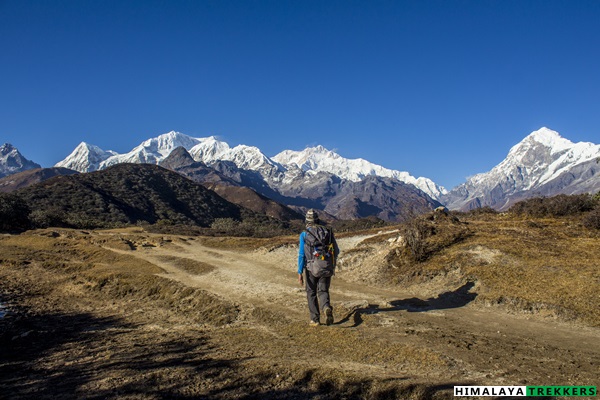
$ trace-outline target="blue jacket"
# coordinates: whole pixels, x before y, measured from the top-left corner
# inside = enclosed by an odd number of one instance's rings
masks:
[[[300,235],[299,242],[298,264],[298,274],[302,274],[304,269],[306,265],[306,260],[304,250],[304,244],[306,233],[304,230]]]

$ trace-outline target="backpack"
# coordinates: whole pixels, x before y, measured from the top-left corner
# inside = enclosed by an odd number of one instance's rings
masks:
[[[304,244],[304,253],[307,260],[306,266],[313,276],[318,277],[329,277],[334,274],[335,264],[335,260],[334,239],[332,230],[326,227],[319,225],[307,227]]]

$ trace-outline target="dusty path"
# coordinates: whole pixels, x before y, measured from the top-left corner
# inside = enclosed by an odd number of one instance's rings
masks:
[[[497,308],[483,307],[472,302],[474,296],[464,286],[454,292],[431,299],[396,289],[382,289],[344,280],[336,276],[333,280],[331,292],[336,314],[335,326],[315,328],[319,330],[329,329],[330,335],[350,335],[361,346],[373,343],[371,355],[367,352],[360,356],[340,360],[330,359],[326,361],[333,367],[383,376],[409,378],[419,381],[498,384],[509,385],[596,385],[600,370],[600,330],[573,326],[552,320],[522,315],[511,315]],[[234,251],[205,247],[195,240],[168,246],[122,251],[158,265],[167,272],[162,275],[191,287],[200,288],[237,304],[244,316],[256,309],[267,309],[304,331],[307,318],[305,293],[296,280],[296,249],[292,247],[266,251]],[[283,341],[273,349],[286,347],[287,336],[299,334],[267,320],[260,327],[273,333],[272,339]],[[395,355],[381,355],[387,348],[400,352],[407,348],[423,350],[422,354],[413,356],[424,360],[398,362]],[[286,351],[286,357],[293,363],[310,363],[312,355],[300,351]],[[205,266],[207,271],[199,274],[187,271],[180,266],[190,260]],[[339,239],[340,248],[347,250],[364,238]],[[242,317],[239,324],[249,323]]]
[[[58,232],[44,231],[0,239],[2,261],[0,302],[6,304],[8,315],[0,318],[0,398],[13,400],[32,399],[270,399],[451,399],[453,385],[598,385],[600,358],[600,330],[567,324],[540,314],[514,314],[498,306],[486,306],[477,299],[476,287],[445,282],[416,286],[410,291],[400,287],[378,287],[366,285],[355,269],[370,266],[359,260],[363,250],[350,251],[367,236],[339,238],[340,249],[348,254],[343,268],[333,279],[331,291],[336,320],[333,326],[309,327],[305,293],[296,276],[297,246],[285,244],[272,249],[232,250],[227,238],[212,241],[207,238],[153,235],[139,230],[89,232],[66,230]]]
[[[306,303],[304,288],[298,284],[296,270],[296,249],[276,250],[272,252],[261,251],[243,252],[211,248],[192,241],[190,245],[174,244],[168,247],[147,248],[134,252],[111,249],[122,254],[131,254],[161,267],[167,272],[161,276],[178,281],[190,287],[201,288],[245,306],[266,306],[293,313],[296,317],[307,316]],[[367,286],[345,281],[334,277],[336,300],[352,307],[359,305],[377,304],[385,305],[389,299],[393,299],[399,296],[397,292]],[[190,273],[179,265],[186,260],[191,260],[215,267],[210,271],[202,274]],[[340,240],[340,245],[350,248],[370,236],[359,236]]]

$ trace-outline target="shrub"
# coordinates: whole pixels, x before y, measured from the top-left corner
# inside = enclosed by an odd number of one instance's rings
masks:
[[[0,194],[0,232],[21,232],[30,228],[29,214],[32,212],[23,199],[17,195],[11,194]]]
[[[211,223],[211,228],[215,230],[227,232],[232,232],[239,227],[240,223],[240,222],[235,220],[232,218],[216,218],[212,224]]]
[[[426,238],[432,235],[430,225],[422,219],[418,218],[415,218],[404,225],[403,234],[407,246],[411,254],[415,261],[422,261],[426,259],[428,255]]]
[[[494,214],[498,214],[498,211],[489,206],[483,206],[485,207],[481,207],[473,209],[468,212],[468,214],[474,216],[485,215]]]
[[[211,225],[206,231],[207,235],[225,236],[262,238],[279,236],[292,234],[302,231],[301,227],[294,223],[280,221],[269,217],[256,214],[251,214],[247,213],[241,222],[232,218],[216,218]]]
[[[596,209],[588,213],[583,219],[583,223],[587,228],[594,229],[599,229],[600,231],[600,207],[597,207]]]
[[[520,215],[526,215],[534,217],[556,217],[580,214],[594,209],[595,202],[591,196],[587,194],[573,195],[568,195],[562,194],[548,198],[540,197],[524,200],[517,203],[510,208],[509,212]]]
[[[336,232],[349,232],[368,229],[382,227],[386,225],[386,222],[374,216],[363,218],[352,220],[339,220],[335,221],[331,224],[333,228]]]
[[[40,209],[32,211],[30,215],[31,224],[35,228],[64,227],[70,227],[66,221],[68,215],[63,211],[57,208],[49,208],[51,209],[42,210]]]

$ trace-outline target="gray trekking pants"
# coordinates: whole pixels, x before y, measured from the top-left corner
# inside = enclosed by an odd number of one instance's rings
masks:
[[[305,268],[305,281],[310,317],[312,321],[320,321],[320,311],[330,306],[330,299],[329,290],[331,279],[331,277],[323,277],[319,278],[315,277]]]

